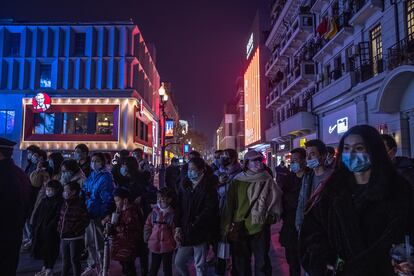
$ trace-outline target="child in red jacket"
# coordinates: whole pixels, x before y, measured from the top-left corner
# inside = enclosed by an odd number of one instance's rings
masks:
[[[171,205],[173,198],[173,191],[166,187],[160,190],[157,195],[157,204],[153,209],[153,210],[148,217],[144,229],[144,239],[148,244],[149,249],[151,253],[151,261],[150,276],[157,276],[162,261],[163,265],[163,275],[168,276],[172,276],[172,259],[173,253],[176,247],[176,243],[174,239],[174,231],[175,227],[174,220],[175,213]]]
[[[117,222],[112,225],[111,230],[109,234],[112,236],[111,257],[114,260],[119,261],[122,267],[122,274],[128,276],[135,276],[136,274],[135,261],[140,230],[140,221],[137,207],[132,201],[130,197],[130,192],[124,188],[117,188],[114,192],[114,200],[116,205],[118,216]]]

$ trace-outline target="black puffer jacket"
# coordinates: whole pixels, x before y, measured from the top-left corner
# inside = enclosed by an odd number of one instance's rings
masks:
[[[206,172],[200,183],[194,188],[191,181],[187,178],[185,178],[179,191],[176,221],[176,227],[180,227],[183,231],[184,239],[182,243],[183,246],[190,246],[202,244],[202,243],[211,241],[217,237],[219,219],[218,215],[219,211],[218,197],[216,189],[217,183],[217,178],[211,173]]]
[[[413,191],[414,191],[414,160],[406,157],[395,157],[393,161],[393,163],[395,167],[399,174],[407,180],[410,184]]]
[[[61,209],[59,222],[58,227],[58,231],[60,235],[60,238],[65,239],[76,238],[85,235],[85,230],[88,225],[90,220],[85,203],[78,197],[76,197],[68,200],[64,203]]]
[[[412,196],[409,185],[403,178],[397,175],[388,178],[380,176],[372,177],[367,186],[356,184],[353,175],[349,173],[335,173],[327,183],[319,201],[310,212],[306,214],[300,235],[300,253],[303,267],[311,276],[318,275],[325,275],[326,266],[335,264],[338,258],[344,260],[344,269],[336,274],[338,275],[367,276],[383,276],[394,275],[389,254],[392,245],[404,242],[404,236],[408,233],[413,233],[412,221],[414,216]]]

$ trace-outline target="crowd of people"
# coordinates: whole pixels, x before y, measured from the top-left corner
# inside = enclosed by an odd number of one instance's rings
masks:
[[[167,168],[163,187],[154,184],[155,170],[140,148],[131,152],[123,150],[113,156],[99,152],[90,153],[87,145],[79,144],[69,158],[64,158],[60,152],[47,153],[35,145],[27,147],[27,165],[24,171],[17,167],[11,159],[14,143],[0,137],[0,201],[4,206],[0,219],[8,223],[0,232],[0,261],[4,275],[15,275],[20,248],[30,251],[32,257],[43,261],[43,268],[36,275],[53,275],[57,258],[62,255],[61,275],[93,275],[105,269],[106,253],[121,265],[123,275],[137,275],[135,263],[139,257],[141,275],[158,275],[162,268],[162,275],[190,275],[189,269],[192,265],[197,276],[207,275],[207,265],[214,265],[215,275],[272,275],[272,267],[269,255],[271,244],[271,225],[281,221],[280,242],[284,248],[290,275],[362,275],[366,276],[413,275],[414,250],[407,246],[414,237],[414,162],[410,158],[396,156],[397,145],[393,136],[379,133],[375,128],[365,125],[353,127],[343,135],[337,148],[328,147],[319,139],[307,141],[304,148],[295,148],[290,153],[290,158],[273,169],[266,166],[264,156],[259,151],[249,150],[240,161],[234,148],[215,152],[213,163],[208,164],[197,151],[189,152],[188,162],[181,166],[176,157],[171,160],[171,165]],[[405,250],[400,259],[389,253],[405,242]],[[87,267],[82,266],[82,259],[87,259]]]

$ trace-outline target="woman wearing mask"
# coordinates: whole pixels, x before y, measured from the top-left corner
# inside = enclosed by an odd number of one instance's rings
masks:
[[[61,153],[57,152],[54,152],[49,155],[48,164],[51,171],[51,178],[55,180],[60,180],[61,176],[61,165],[64,159]]]
[[[254,269],[254,275],[271,275],[272,268],[269,257],[270,241],[270,225],[276,222],[281,215],[282,211],[282,192],[269,173],[264,169],[263,158],[262,153],[252,150],[245,153],[243,171],[236,176],[230,185],[227,197],[226,207],[224,217],[222,223],[222,228],[225,235],[228,234],[231,242],[232,264],[232,275],[252,275],[251,270],[251,256],[254,255],[255,262]],[[235,224],[242,226],[239,229],[239,238],[236,240]]]
[[[213,173],[206,170],[206,165],[203,159],[198,156],[189,160],[187,176],[182,183],[179,191],[178,198],[177,214],[175,234],[175,239],[179,246],[175,259],[175,265],[178,271],[178,275],[185,276],[189,275],[187,265],[190,258],[194,258],[195,267],[197,276],[201,276],[206,275],[206,258],[209,244],[216,235],[216,229],[215,225],[218,220],[218,195],[216,190],[217,184],[217,178]]]
[[[369,125],[360,125],[352,128],[344,134],[339,144],[338,153],[338,161],[331,176],[325,183],[321,193],[311,198],[306,211],[299,242],[302,264],[306,271],[311,275],[355,275],[374,276],[381,275],[388,276],[395,275],[389,254],[393,244],[403,243],[405,234],[413,234],[412,221],[414,216],[413,209],[412,194],[408,183],[397,174],[388,157],[382,140],[377,130]]]
[[[90,175],[86,180],[82,188],[82,194],[86,200],[86,204],[91,221],[86,231],[86,246],[88,250],[88,266],[85,272],[92,272],[95,268],[97,264],[101,262],[100,256],[103,256],[103,226],[101,222],[104,218],[111,214],[114,205],[112,193],[113,193],[113,181],[112,174],[106,169],[105,164],[106,164],[104,155],[101,153],[93,153],[91,160],[91,167],[92,171]]]
[[[67,160],[63,161],[62,165],[61,166],[61,174],[60,181],[62,185],[64,185],[70,182],[77,182],[82,188],[86,178],[83,172],[79,166],[76,160],[70,159]]]

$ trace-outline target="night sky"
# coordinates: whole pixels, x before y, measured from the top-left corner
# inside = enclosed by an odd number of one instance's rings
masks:
[[[236,91],[235,84],[237,76],[241,74],[248,34],[258,5],[257,0],[150,0],[146,1],[98,0],[73,0],[69,1],[45,0],[15,0],[11,1],[4,0],[0,2],[0,17],[31,21],[90,21],[99,20],[104,21],[133,19],[138,25],[144,35],[146,42],[155,44],[157,51],[157,64],[162,80],[172,82],[175,101],[178,105],[181,117],[190,121],[195,114],[196,129],[203,132],[211,141],[222,117],[224,104],[233,98]]]

